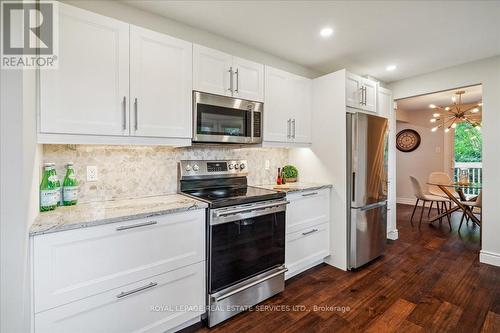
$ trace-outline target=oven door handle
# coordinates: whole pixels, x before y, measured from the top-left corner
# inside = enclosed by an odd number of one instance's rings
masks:
[[[265,281],[284,273],[288,271],[289,270],[285,267],[278,271],[260,279],[252,282],[239,288],[233,290],[225,294],[218,297],[213,296],[212,299],[215,302],[219,302],[231,296],[250,288]]]
[[[227,210],[218,212],[214,212],[215,216],[217,217],[221,217],[238,213],[248,212],[255,211],[262,209],[274,207],[277,207],[289,204],[289,201],[279,201],[281,202],[277,202],[260,205],[253,206],[237,209]]]

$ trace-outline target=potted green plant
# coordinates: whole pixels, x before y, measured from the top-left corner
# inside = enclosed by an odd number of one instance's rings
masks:
[[[296,167],[292,165],[287,165],[282,168],[282,173],[287,183],[288,182],[296,182],[298,177],[298,171]]]

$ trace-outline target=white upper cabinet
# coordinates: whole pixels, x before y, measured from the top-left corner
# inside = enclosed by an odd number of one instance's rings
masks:
[[[39,130],[43,133],[106,135],[129,135],[128,118],[129,72],[129,25],[120,21],[62,4],[59,4],[59,68],[54,70],[40,70],[40,117]]]
[[[222,52],[195,44],[193,47],[193,89],[199,91],[221,95],[227,95],[231,96],[232,63],[232,56]]]
[[[130,86],[131,134],[137,136],[186,138],[192,135],[192,49],[192,44],[166,35],[131,25],[130,32]]]
[[[193,89],[198,91],[220,95],[231,96],[249,100],[264,101],[264,65],[233,56],[219,51],[195,44],[193,47]]]
[[[290,88],[288,73],[268,66],[266,66],[265,75],[265,90],[266,88],[264,107],[264,130],[263,141],[281,142],[287,142],[290,138],[290,127],[291,127],[289,111],[290,111],[288,97],[292,95],[292,92]]]
[[[372,112],[376,112],[377,108],[377,93],[378,83],[372,80],[364,78],[360,76],[350,73],[346,73],[346,106],[366,111]]]
[[[291,109],[293,113],[292,122],[292,138],[295,143],[311,143],[311,120],[312,98],[312,80],[297,76],[292,77],[292,103]]]
[[[240,58],[233,57],[234,77],[234,92],[233,96],[244,99],[259,101],[264,101],[264,65]]]
[[[312,98],[312,80],[302,77],[280,70],[266,66],[265,75],[264,131],[264,141],[268,143],[285,143],[285,145],[293,146],[295,144],[307,144],[311,143],[311,120]]]

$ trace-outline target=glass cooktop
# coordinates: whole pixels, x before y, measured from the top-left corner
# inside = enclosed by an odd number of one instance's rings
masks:
[[[209,203],[212,208],[234,205],[253,202],[277,199],[281,198],[285,196],[285,192],[278,192],[271,190],[263,189],[250,186],[244,187],[230,187],[210,188],[182,191],[186,194],[202,200]]]

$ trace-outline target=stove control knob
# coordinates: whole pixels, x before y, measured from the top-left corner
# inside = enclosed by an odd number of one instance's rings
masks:
[[[241,170],[245,169],[246,165],[243,163],[240,164],[240,168]]]
[[[233,164],[229,164],[228,166],[229,170],[231,170],[235,167],[234,166]]]
[[[199,170],[199,166],[195,164],[194,164],[192,168],[194,172],[195,171],[198,171]]]
[[[239,169],[240,166],[237,162],[234,166],[235,169]]]
[[[185,170],[187,171],[191,171],[192,167],[191,169],[191,165],[187,164],[189,165],[186,165]]]

